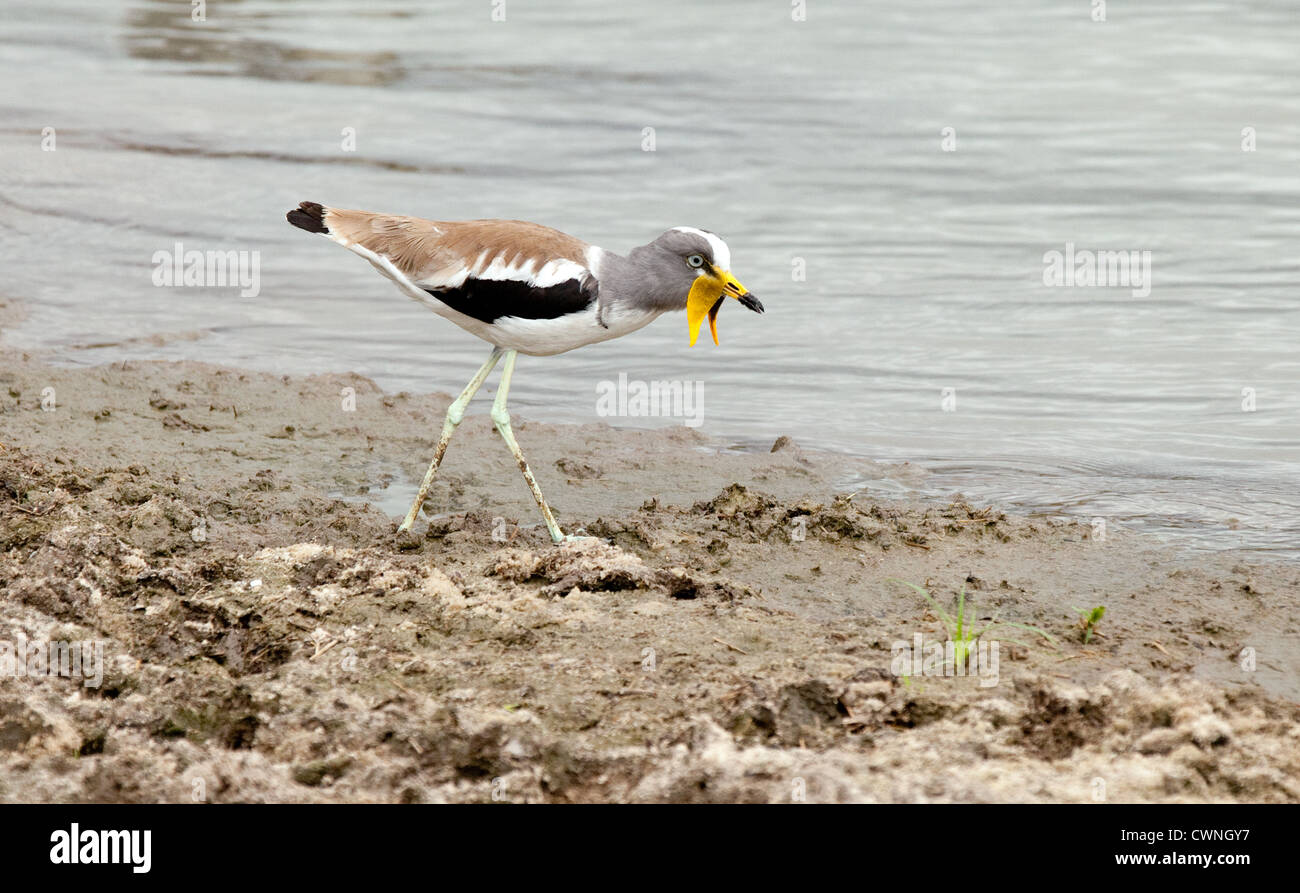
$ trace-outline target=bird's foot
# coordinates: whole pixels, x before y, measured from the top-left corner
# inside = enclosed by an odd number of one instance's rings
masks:
[[[553,533],[552,537],[555,545],[562,545],[566,543],[572,543],[594,541],[600,541],[600,537],[586,535],[582,533],[574,534],[561,534],[557,529],[556,533],[560,533],[558,537]]]

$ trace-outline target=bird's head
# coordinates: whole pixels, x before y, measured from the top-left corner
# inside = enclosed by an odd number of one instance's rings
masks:
[[[724,300],[731,297],[758,314],[765,310],[762,305],[730,272],[730,251],[725,242],[715,234],[697,228],[681,226],[668,230],[647,247],[654,249],[656,273],[669,283],[675,295],[684,296],[692,347],[696,343],[701,324],[707,316],[714,343],[718,343],[716,316]]]

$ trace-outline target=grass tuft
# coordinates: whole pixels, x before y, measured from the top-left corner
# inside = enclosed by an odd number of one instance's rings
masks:
[[[1056,638],[1038,627],[1007,621],[1000,621],[995,617],[982,628],[975,629],[976,612],[972,603],[968,617],[965,583],[960,588],[955,618],[944,610],[926,589],[909,582],[895,578],[888,578],[889,582],[901,583],[921,595],[941,619],[950,639],[954,644],[954,657],[959,667],[965,665],[971,652],[975,648],[980,637],[995,627],[1009,627],[1033,633],[1041,637],[1055,648],[1057,644]],[[1024,643],[1009,639],[1013,643],[1028,646]]]
[[[1081,636],[1082,642],[1086,645],[1090,643],[1094,635],[1100,635],[1096,629],[1106,612],[1105,606],[1098,606],[1090,610],[1085,610],[1077,608],[1073,608],[1080,616]]]

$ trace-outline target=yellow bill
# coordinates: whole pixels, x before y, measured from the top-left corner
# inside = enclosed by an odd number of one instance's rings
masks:
[[[762,304],[729,272],[712,268],[696,279],[688,295],[687,306],[688,323],[691,347],[696,343],[702,322],[707,316],[714,343],[719,344],[716,326],[716,316],[725,298],[733,297],[750,309],[759,313],[763,312]]]

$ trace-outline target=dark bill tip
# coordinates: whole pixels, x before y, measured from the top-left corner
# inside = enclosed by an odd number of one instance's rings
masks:
[[[760,301],[751,293],[747,293],[738,297],[739,302],[747,308],[757,313],[764,313],[764,308]]]

